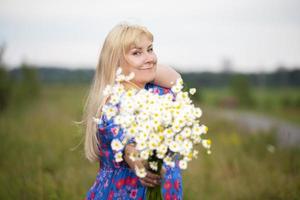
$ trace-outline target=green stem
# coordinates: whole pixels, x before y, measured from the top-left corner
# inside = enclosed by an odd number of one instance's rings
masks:
[[[157,186],[153,187],[148,187],[147,190],[146,196],[146,200],[163,200],[162,194],[161,192],[161,188],[160,186]]]
[[[161,190],[161,186],[159,184],[158,186],[152,187],[148,187],[147,189],[146,196],[146,200],[163,200],[163,198]],[[161,168],[162,170],[163,160],[157,158],[154,153],[154,155],[148,159],[149,162],[154,161],[158,162],[158,167],[157,171],[153,170],[150,167],[149,171],[156,174],[160,174]]]

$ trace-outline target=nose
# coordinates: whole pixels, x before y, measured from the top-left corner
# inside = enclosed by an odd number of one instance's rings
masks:
[[[155,63],[156,61],[156,55],[153,53],[151,53],[147,52],[146,57],[146,61],[144,62],[149,63]]]

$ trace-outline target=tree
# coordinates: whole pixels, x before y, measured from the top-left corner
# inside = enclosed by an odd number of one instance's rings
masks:
[[[37,72],[35,68],[25,63],[23,63],[20,68],[21,70],[21,79],[19,85],[20,83],[20,90],[22,90],[18,92],[20,92],[22,97],[27,99],[31,99],[36,97],[39,96],[40,90],[40,81],[39,81]]]

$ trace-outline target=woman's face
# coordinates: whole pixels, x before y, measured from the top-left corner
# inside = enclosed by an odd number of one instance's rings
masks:
[[[145,36],[140,36],[142,37],[140,41],[137,45],[138,46],[132,46],[129,50],[125,55],[126,59],[121,59],[120,64],[124,73],[124,74],[128,75],[130,72],[134,72],[135,75],[133,80],[130,80],[139,86],[142,87],[148,82],[153,81],[155,76],[156,70],[157,59],[156,55],[153,50],[152,42]]]

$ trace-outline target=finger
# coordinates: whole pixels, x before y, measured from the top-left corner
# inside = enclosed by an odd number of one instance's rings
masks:
[[[142,180],[140,180],[141,184],[145,187],[148,187],[149,184]]]
[[[158,180],[162,177],[160,175],[152,173],[153,172],[147,171],[147,173],[146,177],[150,177],[149,178]]]
[[[154,185],[153,184],[146,181],[142,179],[140,181],[143,186],[148,187],[154,187]]]
[[[145,177],[147,181],[153,184],[158,186],[159,185],[161,184],[161,179],[155,179],[147,177]]]
[[[155,185],[160,185],[161,184],[161,180],[160,176],[156,176],[156,175],[152,173],[152,175],[151,173],[149,177],[148,173],[148,171],[146,177],[142,178],[145,180],[148,182],[149,182]],[[160,178],[157,178],[158,177]]]
[[[143,180],[148,183],[155,185],[158,185],[159,183],[159,181],[158,180],[147,177],[144,177]]]

